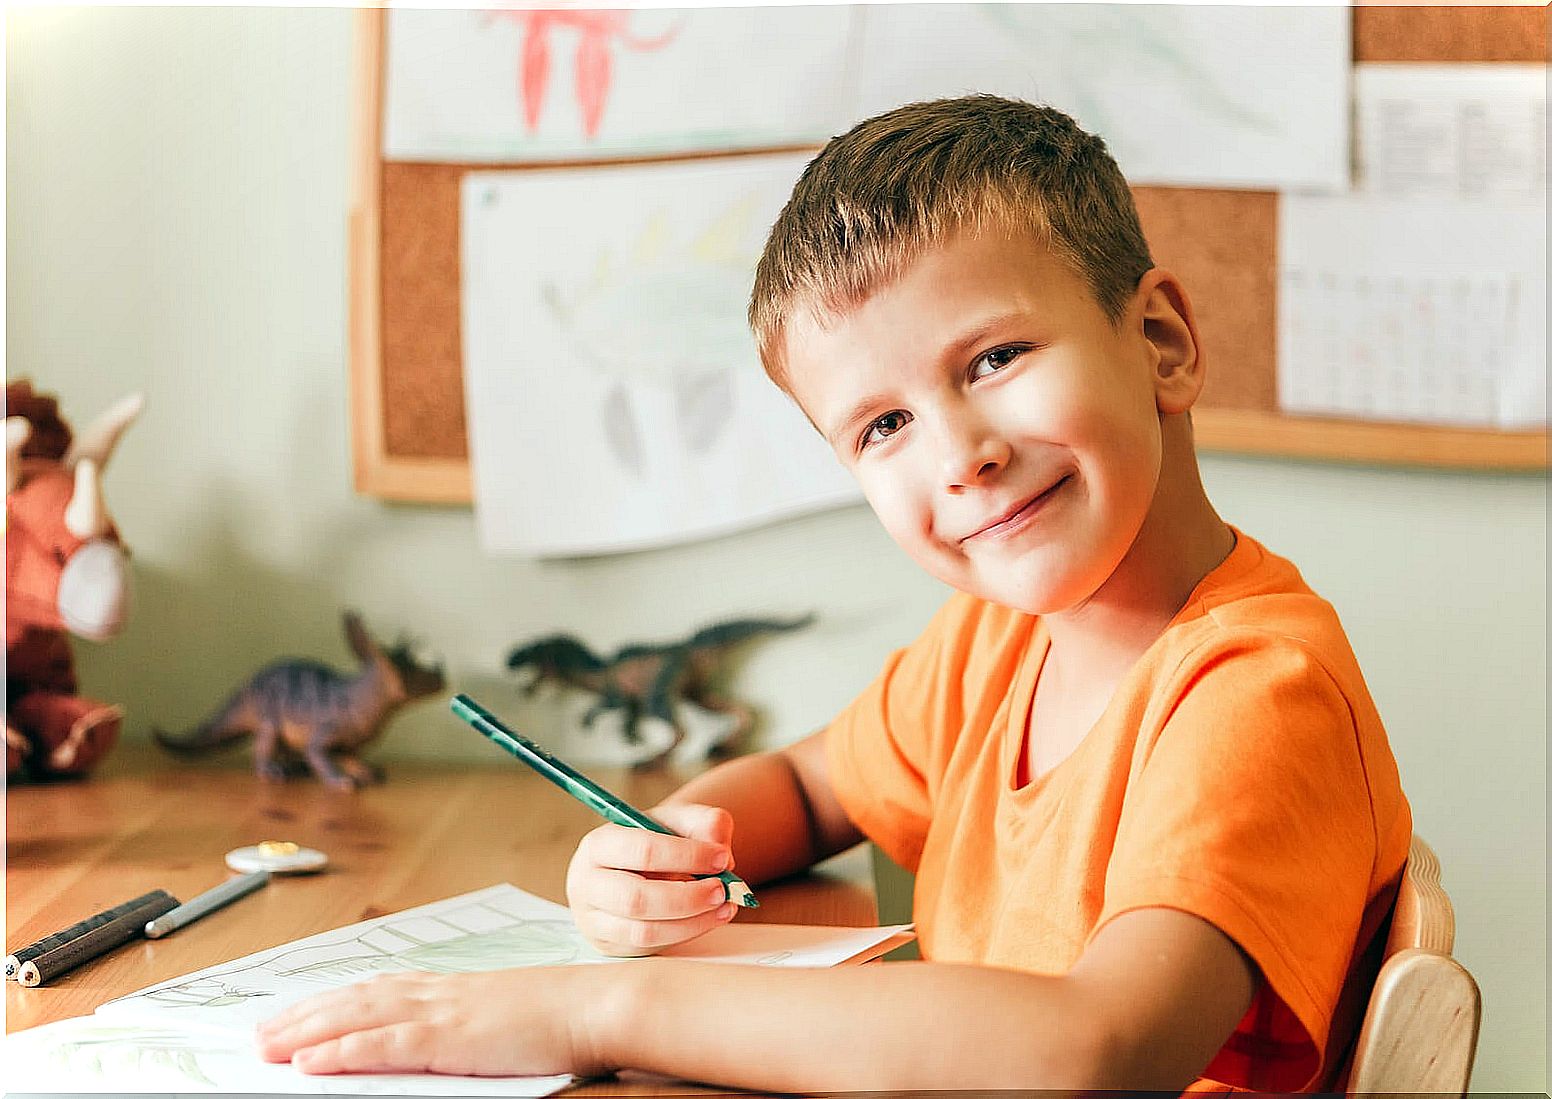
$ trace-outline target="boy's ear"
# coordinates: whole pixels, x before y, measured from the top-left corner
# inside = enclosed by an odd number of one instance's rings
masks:
[[[1187,412],[1199,397],[1205,378],[1205,362],[1190,301],[1179,279],[1167,270],[1155,266],[1142,277],[1134,300],[1140,309],[1142,335],[1150,347],[1157,406],[1160,413],[1175,414]]]

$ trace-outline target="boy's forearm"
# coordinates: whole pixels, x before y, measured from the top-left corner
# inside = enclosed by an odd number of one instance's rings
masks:
[[[668,959],[646,959],[592,974],[600,983],[581,1036],[588,1061],[602,1069],[633,1068],[720,1085],[782,1092],[987,1089],[1002,1088],[1076,1089],[1125,1086],[1113,1077],[1120,1063],[1108,1058],[1089,1013],[1073,1010],[1059,979],[982,967],[904,963],[824,970],[801,970],[721,966]]]
[[[734,818],[733,847],[739,876],[756,885],[802,871],[816,862],[813,826],[800,783],[783,754],[768,751],[728,761],[691,780],[667,799],[671,802],[693,802],[726,808]]]

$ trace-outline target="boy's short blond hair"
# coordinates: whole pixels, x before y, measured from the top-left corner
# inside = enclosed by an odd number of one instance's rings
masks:
[[[786,390],[783,344],[789,319],[805,310],[824,323],[893,281],[921,254],[960,230],[1026,233],[1085,278],[1108,318],[1117,320],[1140,279],[1153,265],[1128,186],[1103,141],[1054,108],[986,94],[910,104],[865,121],[833,140],[808,164],[772,228],[756,271],[748,316],[766,372]]]

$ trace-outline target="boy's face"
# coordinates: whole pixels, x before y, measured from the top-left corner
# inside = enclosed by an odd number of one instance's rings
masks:
[[[1119,325],[1112,325],[1083,280],[1036,242],[990,235],[954,237],[827,328],[805,313],[792,320],[785,348],[789,382],[796,399],[858,481],[887,531],[924,569],[955,588],[1032,614],[1073,609],[1094,594],[1122,561],[1152,507],[1161,467],[1161,404],[1170,406],[1159,350],[1146,334],[1150,278],[1146,278]]]

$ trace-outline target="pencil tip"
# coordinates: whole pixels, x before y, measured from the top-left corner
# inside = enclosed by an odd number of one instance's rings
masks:
[[[740,879],[735,878],[731,881],[725,882],[726,891],[728,900],[742,907],[749,908],[759,907],[759,903],[749,886]]]

